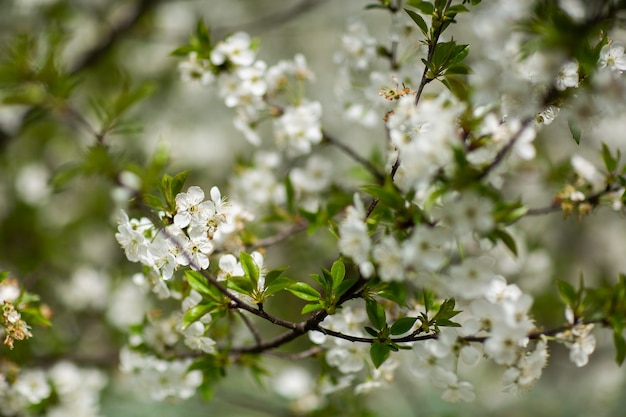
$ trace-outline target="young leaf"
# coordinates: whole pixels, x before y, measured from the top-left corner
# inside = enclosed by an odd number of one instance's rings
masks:
[[[335,290],[335,298],[339,299],[342,295],[352,287],[358,280],[355,278],[347,280],[346,280],[341,283]]]
[[[322,304],[318,303],[313,303],[315,304],[307,304],[302,308],[301,313],[303,315],[307,314],[313,311],[318,310],[324,309],[324,307]]]
[[[256,288],[259,277],[259,269],[257,265],[252,256],[244,252],[240,252],[240,259],[242,267],[244,271],[245,276],[250,279],[254,286]]]
[[[390,347],[387,345],[379,343],[372,343],[370,350],[370,356],[375,367],[378,368],[386,361],[390,354]]]
[[[383,329],[386,325],[386,316],[384,308],[376,301],[371,299],[366,299],[366,311],[371,322],[375,328],[379,329]]]
[[[341,260],[338,260],[333,263],[331,270],[332,282],[332,289],[337,289],[343,280],[345,276],[345,266]]]
[[[268,296],[272,295],[292,285],[294,282],[293,280],[287,277],[282,277],[282,276],[273,280],[266,288],[264,294]]]
[[[368,326],[366,326],[365,329],[367,333],[371,335],[371,336],[376,338],[379,336],[379,332],[372,328]]]
[[[417,13],[413,11],[406,9],[404,9],[405,11],[417,25],[426,38],[428,38],[428,27],[426,23],[422,17]]]
[[[209,287],[205,277],[201,275],[198,271],[186,270],[185,272],[185,276],[191,288],[202,294],[209,295],[213,295]]]
[[[557,286],[559,294],[566,305],[575,307],[578,303],[578,298],[577,293],[573,286],[567,282],[562,280],[557,280]]]
[[[610,150],[606,144],[602,142],[602,158],[604,162],[606,168],[608,172],[614,172],[617,167],[619,160],[620,154],[619,149],[616,158],[612,155]]]
[[[412,328],[414,324],[417,319],[416,317],[404,317],[399,319],[391,326],[390,330],[390,334],[395,335],[399,335],[403,334],[407,332]]]
[[[227,287],[236,291],[243,294],[250,295],[256,289],[256,285],[248,277],[238,276],[230,276],[227,282]]]
[[[582,133],[580,128],[574,120],[570,119],[568,121],[568,127],[573,138],[577,145],[581,144],[580,143]]]
[[[190,325],[214,309],[215,309],[216,304],[211,302],[206,304],[200,304],[193,307],[186,311],[183,317],[182,321],[181,330],[184,330]]]
[[[286,289],[297,297],[307,301],[315,301],[320,300],[321,296],[319,292],[307,283],[301,282],[296,282],[290,286],[286,288]]]
[[[174,176],[171,180],[171,195],[175,197],[178,193],[180,193],[188,176],[190,172],[191,171],[187,170],[179,173]]]
[[[615,361],[620,367],[624,361],[626,357],[626,341],[623,336],[621,332],[615,329],[613,333],[614,344],[616,349],[616,354]]]

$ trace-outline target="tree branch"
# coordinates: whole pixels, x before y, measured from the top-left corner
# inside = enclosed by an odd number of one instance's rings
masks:
[[[326,131],[322,131],[323,137],[323,141],[332,145],[339,149],[355,161],[360,164],[375,177],[377,181],[382,182],[384,181],[384,174],[378,170],[378,168],[367,159],[360,156],[352,149],[348,146],[342,143],[327,133]]]

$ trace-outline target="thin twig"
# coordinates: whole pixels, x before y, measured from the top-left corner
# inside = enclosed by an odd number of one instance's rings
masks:
[[[263,17],[257,18],[251,21],[232,25],[217,27],[215,28],[214,32],[218,34],[230,33],[240,30],[259,32],[275,28],[298,17],[320,5],[328,0],[304,0],[292,7],[287,9],[281,7],[279,11]]]
[[[88,51],[71,67],[70,72],[73,75],[85,69],[95,65],[112,50],[118,41],[132,31],[139,21],[158,4],[161,0],[140,0],[134,8],[133,12],[128,14],[119,22],[104,36],[100,40],[93,48]]]
[[[369,159],[364,158],[358,154],[351,148],[330,135],[326,131],[322,131],[324,141],[336,147],[342,151],[352,159],[360,164],[374,176],[379,182],[383,182],[385,177],[383,173],[379,171],[377,167],[368,160]]]
[[[304,220],[302,220],[283,230],[275,235],[262,239],[258,240],[252,244],[247,247],[247,249],[252,250],[263,248],[274,245],[302,231],[306,230],[308,223]]]
[[[239,316],[250,331],[257,345],[260,345],[262,342],[262,338],[258,330],[249,318],[239,310],[237,310],[237,312]]]

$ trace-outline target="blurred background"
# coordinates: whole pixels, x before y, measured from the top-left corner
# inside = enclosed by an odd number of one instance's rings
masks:
[[[0,0],[0,97],[4,102],[0,107],[0,271],[9,270],[54,311],[52,329],[35,329],[35,338],[11,352],[3,348],[0,355],[17,363],[48,367],[58,359],[68,359],[80,365],[111,370],[102,398],[102,416],[299,416],[297,402],[279,394],[271,379],[261,388],[246,371],[233,368],[208,403],[198,396],[186,401],[152,402],[129,378],[116,371],[119,347],[126,343],[128,325],[138,322],[156,301],[131,282],[138,265],[128,263],[114,238],[118,210],[130,196],[120,185],[119,170],[147,166],[161,147],[169,148],[170,160],[164,170],[170,174],[192,169],[188,185],[197,184],[207,190],[215,184],[226,189],[236,160],[249,157],[253,149],[232,125],[233,116],[214,90],[180,82],[173,50],[188,41],[198,19],[204,19],[216,40],[241,29],[262,40],[259,57],[271,65],[302,52],[317,77],[307,96],[324,104],[323,125],[327,130],[365,155],[384,148],[383,126],[367,128],[344,122],[341,100],[335,95],[338,73],[333,57],[348,22],[358,19],[366,22],[370,31],[382,43],[389,42],[389,18],[385,12],[364,10],[367,0],[134,0]],[[332,395],[325,415],[366,416],[575,416],[614,417],[626,415],[626,370],[615,366],[610,332],[597,331],[598,347],[589,365],[579,370],[568,360],[568,350],[554,345],[548,368],[533,391],[516,395],[501,392],[501,369],[487,365],[465,370],[465,377],[476,384],[477,401],[459,406],[439,401],[439,392],[416,380],[407,369],[400,369],[390,387],[358,397]],[[614,281],[617,273],[626,270],[624,218],[605,209],[581,222],[574,217],[563,221],[558,213],[522,222],[516,232],[525,244],[517,261],[503,251],[501,268],[510,272],[507,277],[536,298],[535,316],[549,327],[565,322],[554,282],[557,278],[576,283],[581,271],[589,284]],[[537,141],[539,169],[522,170],[523,175],[510,179],[511,195],[519,195],[532,206],[548,205],[566,175],[571,153],[580,153],[597,162],[598,140],[607,141],[614,149],[623,147],[624,120],[617,114],[598,125],[585,127],[584,136],[590,139],[578,148],[567,136],[567,122],[554,122]],[[331,236],[313,236],[310,241],[304,236],[289,240],[290,256],[284,256],[287,246],[276,246],[267,253],[269,266],[300,265],[304,277],[332,259],[335,254]],[[110,107],[125,88],[150,92],[125,115],[118,133],[106,138],[113,158],[89,151],[96,141],[84,125],[97,125],[97,104]],[[308,384],[306,370],[313,378],[317,363],[312,359],[291,362],[269,357],[267,369],[293,383]],[[476,44],[470,15],[463,15],[454,31],[460,42],[472,44],[470,59],[477,59],[484,51]],[[123,299],[136,306],[135,316],[120,317],[115,300]],[[49,91],[37,90],[37,76],[53,79]],[[50,58],[59,72],[33,74],[32,68],[45,68]],[[68,100],[80,113],[82,121],[63,104]],[[346,160],[333,154],[337,166],[346,167]],[[552,182],[541,179],[552,173]]]

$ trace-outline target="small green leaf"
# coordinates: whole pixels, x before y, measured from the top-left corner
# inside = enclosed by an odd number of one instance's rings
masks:
[[[623,336],[621,332],[616,329],[613,333],[614,344],[616,350],[616,354],[615,361],[620,367],[624,361],[626,357],[626,341]]]
[[[386,325],[386,316],[384,308],[377,302],[372,299],[366,299],[366,311],[371,322],[375,328],[379,329],[383,329]]]
[[[448,319],[437,319],[435,322],[436,325],[442,327],[461,327],[461,324],[454,322]]]
[[[572,307],[576,307],[578,303],[578,299],[577,292],[573,286],[567,282],[562,280],[557,280],[557,287],[560,295],[565,304]]]
[[[290,292],[299,298],[308,301],[315,301],[320,300],[321,296],[319,292],[307,283],[301,282],[296,282],[285,289]]]
[[[185,276],[191,288],[197,291],[198,293],[208,295],[212,295],[211,291],[208,285],[206,278],[202,276],[200,272],[191,270],[185,270]]]
[[[380,297],[390,300],[401,306],[406,306],[406,300],[408,293],[407,285],[403,282],[391,282],[386,284],[384,288],[376,293]]]
[[[494,229],[489,235],[489,237],[495,240],[499,240],[503,242],[506,247],[516,256],[518,255],[518,251],[516,243],[513,237],[509,233],[502,229]]]
[[[354,278],[352,279],[346,280],[341,283],[335,290],[335,298],[339,298],[355,284],[358,280],[359,279]]]
[[[180,193],[188,176],[190,172],[191,171],[187,170],[179,173],[174,176],[171,181],[171,195],[175,197],[176,195]]]
[[[333,263],[331,270],[332,282],[332,289],[338,288],[345,276],[345,264],[340,260],[338,260]]]
[[[291,278],[281,276],[273,280],[266,288],[264,292],[267,297],[285,289],[290,286],[295,282]]]
[[[410,331],[417,319],[416,317],[404,317],[399,319],[391,326],[390,330],[390,334],[395,335],[400,335]]]
[[[318,303],[313,303],[315,304],[307,304],[302,308],[301,313],[303,315],[307,314],[313,311],[318,310],[324,309],[324,307],[322,304]]]
[[[372,343],[370,350],[370,356],[375,367],[378,368],[386,361],[390,354],[390,347],[387,345],[379,343]]]
[[[148,194],[144,194],[142,197],[145,204],[152,208],[159,209],[161,209],[166,208],[165,207],[162,200],[158,197],[153,195]]]
[[[248,277],[240,276],[232,276],[228,278],[227,287],[236,291],[243,294],[250,295],[256,288],[256,284],[252,283]]]
[[[371,336],[376,338],[379,336],[379,332],[376,330],[368,326],[366,326],[365,329],[367,333],[371,335]]]
[[[572,136],[572,137],[576,143],[576,144],[580,144],[581,137],[582,133],[580,128],[578,124],[572,119],[568,119],[568,127]]]
[[[254,288],[256,288],[258,281],[260,272],[258,267],[252,256],[244,252],[240,252],[240,257],[241,265],[245,275],[253,284]]]
[[[426,313],[427,312],[431,311],[433,307],[435,297],[433,292],[427,289],[423,289],[423,300]]]
[[[426,38],[428,38],[428,31],[429,33],[428,27],[422,16],[415,12],[407,9],[404,9],[405,11],[417,25]]]
[[[428,15],[432,15],[434,11],[434,7],[433,4],[427,1],[415,0],[410,0],[407,2],[407,6],[413,7],[419,9],[423,14]]]
[[[309,276],[322,288],[326,288],[327,284],[327,283],[325,280],[323,275],[321,276],[318,274],[310,274]]]
[[[606,144],[602,142],[602,158],[604,162],[606,168],[609,173],[614,172],[618,165],[620,156],[619,149],[616,158],[612,155],[610,150]]]
[[[182,322],[182,330],[184,330],[190,325],[212,311],[216,307],[215,303],[209,303],[205,304],[200,304],[193,307],[186,311],[183,317]]]

